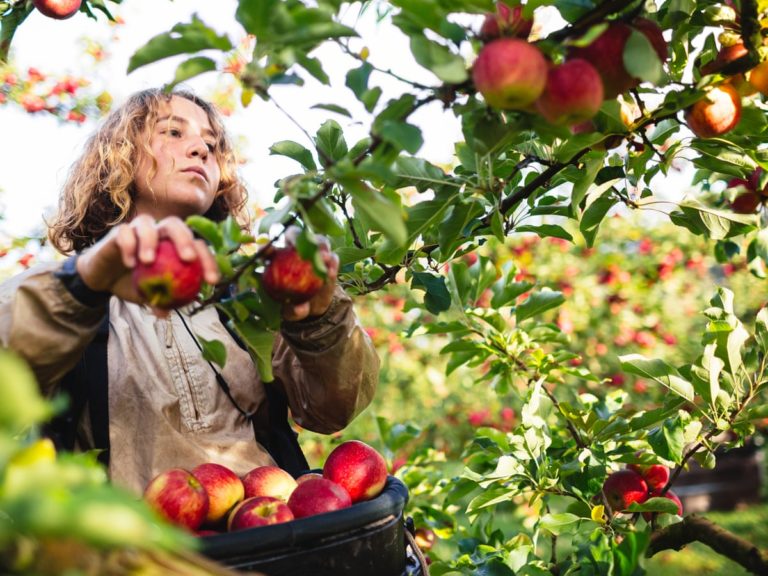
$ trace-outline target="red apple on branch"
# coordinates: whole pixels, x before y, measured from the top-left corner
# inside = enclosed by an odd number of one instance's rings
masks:
[[[479,35],[480,39],[486,42],[505,36],[527,39],[531,32],[533,25],[533,20],[523,16],[523,5],[518,5],[511,7],[503,2],[497,2],[495,12],[487,14],[480,29]]]
[[[642,503],[648,498],[648,485],[641,475],[633,470],[628,469],[624,469],[613,473],[608,476],[605,481],[602,489],[611,507],[614,512],[620,512],[626,510],[633,502]]]
[[[143,496],[144,500],[161,515],[171,522],[193,531],[199,528],[207,516],[209,506],[208,495],[200,482],[190,471],[178,468],[173,468],[160,473],[151,480],[145,489]]]
[[[297,486],[297,481],[286,471],[276,466],[268,465],[257,467],[251,470],[243,476],[242,480],[244,487],[245,498],[249,498],[259,496],[268,496],[277,498],[283,501],[287,501],[291,494]]]
[[[651,464],[647,465],[637,464],[629,464],[627,468],[636,472],[642,476],[651,491],[660,491],[668,483],[670,476],[670,471],[668,467],[661,464]]]
[[[132,277],[135,288],[147,301],[153,307],[163,309],[173,309],[193,302],[197,296],[203,280],[203,270],[201,262],[197,259],[190,261],[185,261],[181,259],[172,241],[168,239],[161,239],[157,246],[155,260],[151,263],[147,264],[139,262],[133,270]]]
[[[260,496],[245,499],[232,510],[228,520],[228,528],[229,532],[255,527],[271,525],[290,521],[294,519],[294,515],[286,503],[280,499],[267,496]]]
[[[571,126],[586,121],[595,116],[603,102],[603,87],[599,72],[586,60],[576,58],[567,61],[562,64],[553,66],[549,69],[545,89],[536,102],[537,110],[552,124]]]
[[[216,463],[205,463],[193,468],[192,473],[200,482],[208,495],[209,509],[206,518],[206,523],[216,523],[227,515],[232,508],[244,498],[244,488],[240,477],[227,467]]]
[[[264,288],[271,298],[281,303],[300,304],[309,300],[319,292],[324,283],[323,279],[316,274],[312,262],[303,259],[294,246],[290,245],[275,249],[269,256],[269,260],[263,274],[263,282]],[[326,246],[320,245],[317,250],[327,250]]]
[[[705,96],[686,110],[684,116],[689,127],[694,134],[701,138],[709,138],[722,135],[736,127],[741,117],[741,98],[737,90],[731,84],[723,84],[709,90]]]
[[[387,469],[386,462],[382,455],[373,448],[365,443],[357,440],[345,441],[331,451],[323,467],[323,476],[344,488],[351,498],[353,503],[370,499],[375,497],[382,491],[387,479]]]
[[[483,96],[488,105],[502,110],[525,109],[540,96],[546,84],[548,65],[541,51],[536,47],[523,40],[515,38],[501,38],[485,45],[481,50],[473,66],[472,75],[475,87]]]
[[[299,484],[291,495],[287,503],[296,518],[301,518],[343,509],[352,505],[352,500],[346,490],[337,484],[325,478],[312,478]]]
[[[34,5],[36,9],[46,16],[60,20],[68,18],[74,15],[79,9],[83,0],[34,0]]]
[[[662,62],[666,61],[668,54],[666,42],[658,25],[649,20],[639,18],[634,21],[632,26],[622,22],[611,22],[601,34],[589,44],[585,46],[574,46],[569,51],[569,58],[581,58],[591,63],[598,71],[603,81],[604,93],[605,98],[613,98],[620,94],[624,93],[639,84],[639,80],[630,75],[624,64],[624,50],[634,27],[646,36]]]

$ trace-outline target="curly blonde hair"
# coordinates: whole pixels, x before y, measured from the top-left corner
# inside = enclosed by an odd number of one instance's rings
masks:
[[[60,195],[57,213],[48,224],[48,237],[54,247],[63,254],[80,251],[94,244],[116,225],[132,217],[136,198],[135,173],[141,154],[146,154],[154,160],[149,145],[149,138],[159,114],[161,105],[170,101],[173,95],[190,100],[205,111],[217,139],[216,152],[221,173],[219,187],[211,208],[203,215],[212,220],[221,221],[231,214],[244,226],[247,220],[245,208],[247,197],[246,189],[237,172],[237,161],[233,147],[220,116],[212,105],[189,91],[178,89],[168,92],[158,89],[149,89],[135,93],[119,108],[110,113],[97,131],[87,140],[83,154],[73,163]]]

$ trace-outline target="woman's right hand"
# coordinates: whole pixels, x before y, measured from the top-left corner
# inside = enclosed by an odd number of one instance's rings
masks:
[[[129,222],[116,226],[105,237],[83,253],[77,260],[77,270],[83,281],[91,290],[109,292],[124,300],[146,305],[146,300],[136,289],[131,279],[132,270],[139,262],[150,264],[154,261],[158,242],[162,238],[168,238],[173,242],[182,260],[191,261],[199,259],[203,267],[204,279],[209,284],[216,284],[220,277],[215,258],[204,241],[195,238],[190,228],[179,217],[169,217],[157,222],[147,215],[140,215]]]

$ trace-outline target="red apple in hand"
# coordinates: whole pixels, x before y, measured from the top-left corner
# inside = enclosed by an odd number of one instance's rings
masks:
[[[160,473],[151,480],[145,489],[143,496],[145,501],[160,514],[171,522],[193,531],[199,528],[207,516],[209,506],[208,495],[200,482],[190,471],[178,468],[174,468]]]
[[[625,469],[613,473],[608,476],[603,485],[603,491],[613,511],[618,512],[626,510],[633,502],[642,503],[648,498],[648,485],[641,475],[634,471],[635,470]]]
[[[729,84],[723,84],[708,91],[705,97],[693,104],[685,113],[685,118],[691,131],[700,138],[709,138],[722,135],[735,128],[741,118],[741,98],[737,90]]]
[[[153,307],[167,310],[186,305],[194,301],[200,289],[203,278],[203,270],[202,265],[198,259],[189,262],[181,260],[172,241],[168,239],[161,239],[157,246],[155,259],[151,264],[138,263],[135,267],[132,274],[133,282],[136,289],[147,301]]]
[[[208,495],[209,503],[209,509],[206,518],[206,523],[215,523],[227,515],[230,510],[244,498],[244,491],[243,484],[238,475],[228,468],[222,465],[214,463],[205,463],[193,468],[192,473],[200,482]]]
[[[344,488],[325,478],[312,478],[299,484],[291,495],[287,503],[296,518],[301,518],[346,508],[352,505],[352,500]]]
[[[370,446],[360,441],[352,440],[343,443],[336,447],[329,455],[323,467],[323,476],[345,489],[350,496],[353,503],[373,498],[381,492],[387,480],[387,467],[383,456]]]
[[[494,13],[487,14],[480,29],[479,36],[483,41],[487,42],[504,36],[517,37],[523,39],[527,39],[532,29],[533,24],[533,20],[523,17],[523,5],[518,5],[511,7],[503,2],[498,2]]]
[[[268,496],[277,498],[283,501],[287,501],[291,494],[297,486],[297,481],[286,471],[276,466],[268,465],[257,467],[249,471],[242,479],[245,491],[245,498],[249,498],[257,496]]]
[[[483,96],[488,105],[502,110],[525,109],[537,99],[545,88],[548,65],[541,51],[536,47],[523,40],[515,38],[501,38],[485,45],[481,50],[473,66],[472,75],[475,87]]]
[[[537,109],[550,123],[561,125],[574,125],[590,119],[597,113],[603,101],[603,87],[599,72],[586,60],[576,58],[567,61],[560,65],[552,66],[549,70],[544,91],[536,102]]]
[[[271,525],[290,521],[294,519],[294,515],[286,503],[280,499],[267,496],[245,498],[229,515],[228,528],[229,532],[255,527]]]
[[[83,0],[34,0],[34,5],[36,9],[46,16],[59,20],[68,18],[74,15],[79,9]]]
[[[312,263],[302,258],[294,246],[290,245],[275,249],[269,257],[269,261],[264,271],[263,278],[264,288],[271,298],[281,303],[300,304],[309,300],[320,291],[324,283],[323,279],[315,273]],[[327,250],[327,246],[319,245],[318,250]]]

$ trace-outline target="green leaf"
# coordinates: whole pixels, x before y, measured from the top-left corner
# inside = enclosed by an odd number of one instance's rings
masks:
[[[566,301],[562,293],[558,291],[554,291],[545,288],[538,292],[532,293],[527,299],[517,306],[515,311],[516,319],[518,323],[528,318],[541,314],[546,311],[559,306]]]
[[[219,251],[223,247],[224,241],[223,235],[218,225],[209,219],[199,215],[194,215],[187,218],[185,222],[191,229],[207,241],[212,246],[215,251]]]
[[[679,505],[670,499],[665,497],[652,497],[642,503],[633,502],[627,510],[630,512],[656,512],[673,514],[677,514]]]
[[[599,197],[594,201],[584,210],[579,226],[581,232],[589,248],[593,247],[600,225],[608,212],[619,201],[613,194],[609,193]]]
[[[336,104],[316,104],[312,106],[311,105],[311,109],[316,109],[329,111],[352,119],[351,113],[345,108]]]
[[[365,61],[359,68],[348,70],[346,77],[346,85],[360,101],[368,88],[368,81],[373,69],[372,65]]]
[[[564,239],[573,242],[573,236],[560,226],[552,224],[543,224],[538,226],[530,225],[526,225],[515,228],[515,232],[532,232],[536,234],[540,237],[552,237]]]
[[[222,368],[224,368],[226,362],[227,356],[226,348],[222,342],[218,340],[208,340],[196,335],[197,340],[201,343],[203,358],[208,361],[216,364]]]
[[[592,185],[600,170],[603,166],[605,156],[605,152],[589,152],[584,159],[586,165],[581,173],[581,177],[574,183],[573,187],[571,204],[572,210],[572,214],[578,214],[580,211],[578,207]]]
[[[416,154],[423,144],[423,138],[420,129],[414,125],[398,121],[384,121],[378,125],[376,132],[383,140],[400,148],[412,154]]]
[[[272,382],[274,378],[272,366],[272,355],[275,339],[275,332],[265,328],[263,324],[253,317],[249,317],[243,320],[232,321],[231,324],[236,333],[246,345],[248,350],[255,362],[262,382],[267,383]]]
[[[271,154],[285,156],[297,161],[308,170],[313,171],[317,169],[312,153],[305,147],[293,141],[285,140],[273,144],[269,149]]]
[[[239,0],[237,9],[235,15],[237,20],[249,34],[255,35],[259,41],[264,41],[271,37],[274,29],[272,25],[272,20],[279,11],[278,9],[283,2],[280,0]]]
[[[449,292],[446,286],[445,277],[423,272],[413,272],[412,288],[417,289],[424,289],[426,293],[424,300],[425,305],[431,313],[437,314],[450,308],[451,300]]]
[[[177,67],[173,81],[167,86],[170,88],[188,80],[191,78],[210,71],[216,70],[217,63],[209,58],[200,56],[191,58],[183,62]]]
[[[451,84],[459,84],[468,79],[467,66],[462,56],[451,52],[448,48],[429,39],[422,35],[415,34],[410,37],[410,48],[417,63],[431,71],[443,82]]]
[[[705,207],[692,199],[680,204],[680,211],[671,212],[670,218],[675,224],[686,228],[695,234],[704,235],[716,240],[720,240],[747,233],[757,227],[757,217],[753,215],[740,215],[732,212]]]
[[[675,368],[664,361],[659,359],[647,359],[638,354],[631,354],[629,355],[619,356],[621,367],[625,372],[646,378],[650,378],[660,383],[675,393],[689,401],[693,401],[694,397],[694,390],[692,384],[684,379]]]
[[[0,429],[6,434],[14,435],[34,424],[41,423],[52,415],[52,407],[40,394],[37,382],[32,371],[25,361],[8,350],[0,349],[0,399]]]
[[[648,441],[656,454],[663,459],[669,460],[679,464],[682,462],[682,455],[685,445],[684,428],[679,417],[664,421],[661,427],[653,431],[648,437]]]
[[[318,129],[315,139],[315,143],[318,151],[321,164],[326,167],[342,158],[347,154],[348,150],[347,144],[344,138],[342,130],[339,124],[333,120],[328,120]]]
[[[566,532],[576,524],[587,520],[574,514],[565,512],[563,513],[545,514],[541,519],[539,523],[539,527],[555,535],[559,535],[565,531]]]
[[[643,81],[658,84],[662,81],[664,74],[662,63],[652,44],[645,34],[635,29],[633,29],[625,45],[623,55],[623,60],[625,68],[630,75]]]
[[[175,25],[170,32],[157,35],[136,51],[130,58],[127,72],[129,73],[140,67],[168,57],[186,53],[192,53],[207,49],[214,49],[222,51],[230,51],[233,47],[227,35],[219,36],[213,30],[205,25],[197,16],[193,14],[191,23],[187,24],[180,23]]]
[[[407,230],[400,207],[382,193],[374,190],[360,181],[348,181],[341,183],[343,187],[352,197],[355,211],[364,214],[373,228],[383,233],[397,246],[405,245],[408,237]]]
[[[762,307],[756,315],[755,326],[755,337],[763,353],[768,352],[768,308]]]

